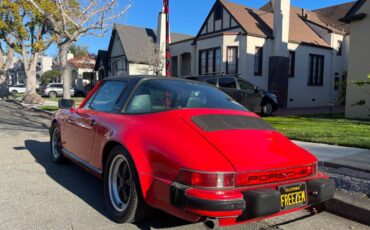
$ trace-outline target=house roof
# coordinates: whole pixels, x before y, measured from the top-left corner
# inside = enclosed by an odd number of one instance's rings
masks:
[[[339,20],[346,23],[350,23],[351,21],[358,20],[362,19],[367,16],[365,13],[363,13],[357,14],[358,11],[366,1],[367,0],[358,0],[349,10],[346,15],[342,18]]]
[[[347,3],[331,6],[311,11],[309,10],[293,6],[291,6],[291,11],[301,17],[301,19],[306,21],[311,22],[327,29],[333,32],[342,34],[345,33],[349,33],[349,28],[346,24],[339,21],[340,18],[344,17],[348,11],[356,2],[350,2]],[[259,9],[270,12],[273,12],[273,8],[271,2],[269,2]],[[302,10],[309,16],[306,18],[302,16]]]
[[[273,13],[269,11],[267,7],[264,7],[260,10],[255,9],[238,4],[229,2],[225,0],[219,0],[229,12],[245,31],[248,34],[256,36],[273,38]],[[300,43],[325,47],[330,48],[329,44],[323,39],[315,32],[302,20],[294,9],[291,12],[290,22],[289,41],[296,43]]]
[[[349,26],[346,24],[339,21],[339,19],[345,16],[350,9],[354,6],[355,2],[350,2],[342,4],[341,4],[311,11],[317,15],[318,19],[330,27],[334,27],[335,29],[340,30],[344,32],[349,33]]]
[[[78,57],[70,59],[66,62],[71,65],[75,67],[75,68],[82,69],[94,69],[95,63],[95,59],[93,59],[89,57]]]
[[[147,63],[149,58],[153,57],[155,55],[155,51],[157,38],[157,34],[156,30],[151,29],[132,26],[115,24],[114,31],[116,31],[119,37],[127,59],[129,62],[138,63]],[[171,33],[171,42],[176,42],[188,39],[193,36],[183,34],[175,33]]]

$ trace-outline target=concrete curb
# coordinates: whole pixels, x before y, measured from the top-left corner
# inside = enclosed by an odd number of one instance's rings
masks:
[[[370,170],[368,169],[367,169],[356,167],[351,166],[337,163],[331,162],[319,162],[319,165],[324,167],[337,168],[346,168],[350,169],[364,172],[369,173],[370,173]]]
[[[325,205],[327,211],[345,218],[353,220],[370,226],[370,199],[366,197],[361,197],[352,195],[341,191],[337,191],[333,199],[326,202]]]
[[[52,116],[53,114],[52,112],[48,111],[35,107],[31,105],[29,107],[22,103],[18,101],[12,99],[8,99],[7,101],[18,105],[23,107],[24,108],[29,109],[35,112],[40,112],[45,114],[49,116]]]

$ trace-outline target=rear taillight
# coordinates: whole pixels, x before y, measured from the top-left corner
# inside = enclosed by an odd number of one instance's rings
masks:
[[[212,188],[223,188],[234,187],[235,185],[235,174],[230,172],[231,173],[211,173],[195,171],[185,169],[181,169],[179,173],[177,178],[177,182],[178,182],[185,185],[197,187]]]
[[[235,184],[237,187],[263,184],[272,183],[276,182],[289,180],[302,178],[310,176],[316,173],[317,167],[316,162],[315,164],[286,169],[281,170],[267,171],[248,172],[244,173],[237,173],[236,175]]]

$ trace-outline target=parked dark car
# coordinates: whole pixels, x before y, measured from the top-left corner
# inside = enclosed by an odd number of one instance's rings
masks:
[[[278,103],[276,95],[261,89],[253,84],[239,77],[231,76],[193,76],[186,79],[199,81],[208,83],[215,86],[230,96],[235,100],[244,106],[250,111],[254,112],[259,113],[265,116],[269,116],[278,109]]]

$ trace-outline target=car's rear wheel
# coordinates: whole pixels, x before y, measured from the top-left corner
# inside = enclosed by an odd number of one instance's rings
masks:
[[[65,160],[65,158],[62,153],[62,148],[60,131],[59,127],[56,122],[52,127],[51,131],[50,142],[51,152],[51,156],[52,160],[56,163],[63,163]]]
[[[17,90],[12,90],[11,93],[11,95],[15,95],[19,93],[18,92]]]
[[[267,101],[263,103],[262,106],[262,115],[267,116],[271,116],[274,110],[273,104],[269,101]]]
[[[56,98],[57,97],[57,93],[53,91],[52,92],[48,92],[50,93],[48,94],[49,98]]]
[[[120,146],[117,146],[109,153],[104,172],[104,193],[107,209],[113,220],[119,223],[131,223],[142,220],[145,216],[146,217],[150,209],[145,202],[142,196],[138,179],[138,175],[132,160],[130,156],[124,148]]]

